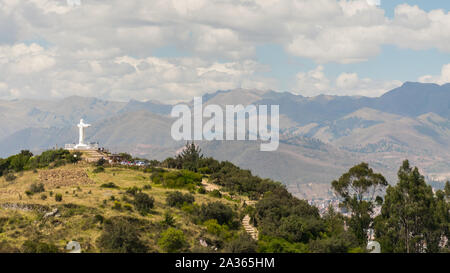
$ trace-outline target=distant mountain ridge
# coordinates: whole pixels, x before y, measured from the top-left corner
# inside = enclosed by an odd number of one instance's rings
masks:
[[[279,180],[287,184],[292,192],[301,192],[302,185],[310,183],[328,183],[352,165],[361,161],[367,161],[376,169],[386,174],[394,183],[396,169],[401,161],[407,158],[420,167],[428,177],[450,178],[450,84],[440,85],[407,82],[400,87],[392,90],[377,98],[342,96],[326,96],[306,97],[285,92],[238,89],[217,91],[203,96],[203,104],[217,104],[223,106],[229,104],[274,104],[280,106],[280,149],[271,153],[259,153],[259,144],[255,142],[230,142],[224,141],[200,142],[206,154],[221,160],[227,160],[252,170],[257,174]],[[184,141],[174,141],[169,134],[173,119],[169,116],[173,105],[152,101],[143,102],[139,101],[119,102],[73,96],[60,100],[47,101],[29,100],[0,101],[0,156],[4,157],[24,149],[36,151],[75,142],[77,138],[76,124],[81,117],[94,125],[86,131],[88,141],[97,141],[115,151],[128,151],[140,156],[161,159],[172,155],[184,145]]]

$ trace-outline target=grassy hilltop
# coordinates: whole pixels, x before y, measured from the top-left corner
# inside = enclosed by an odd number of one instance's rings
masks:
[[[26,243],[31,241],[55,246],[62,251],[68,242],[74,240],[81,244],[83,251],[92,252],[103,252],[99,238],[104,233],[105,221],[112,220],[122,221],[136,228],[142,241],[148,250],[161,252],[166,251],[157,243],[161,233],[169,227],[183,231],[186,243],[183,249],[186,251],[201,247],[200,240],[221,240],[212,234],[208,234],[207,226],[194,224],[189,213],[194,207],[209,203],[220,202],[232,209],[235,228],[224,236],[231,236],[244,232],[240,229],[239,220],[244,216],[243,203],[249,197],[239,196],[219,198],[217,194],[197,193],[203,192],[201,182],[191,186],[189,190],[182,187],[172,189],[151,181],[150,174],[141,170],[122,167],[107,167],[99,173],[97,167],[82,162],[51,169],[43,169],[21,172],[14,181],[0,180],[0,244],[3,251],[20,251]],[[167,203],[168,194],[176,192],[193,196],[195,205],[186,202],[172,206]],[[153,202],[147,211],[139,211],[135,203],[135,197],[139,192],[148,195]],[[34,193],[29,190],[42,182],[44,189]],[[50,212],[56,207],[59,211],[55,216],[44,217],[45,213]],[[222,227],[212,222],[210,229]],[[176,173],[176,170],[168,170],[167,173]],[[62,200],[57,202],[57,196],[61,196]],[[172,223],[167,223],[167,218],[171,219]]]

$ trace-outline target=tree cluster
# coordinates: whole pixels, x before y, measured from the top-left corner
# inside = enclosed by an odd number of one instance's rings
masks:
[[[49,166],[54,167],[60,166],[69,163],[74,163],[81,159],[81,154],[77,153],[70,153],[69,151],[62,149],[52,150],[44,151],[42,154],[35,156],[28,150],[23,150],[19,153],[11,156],[5,159],[0,159],[0,176],[5,175],[11,172],[19,172],[21,171],[47,167]]]

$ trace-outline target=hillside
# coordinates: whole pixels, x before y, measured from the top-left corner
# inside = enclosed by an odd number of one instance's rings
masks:
[[[293,196],[281,183],[259,177],[227,161],[220,161],[203,156],[199,147],[190,142],[178,155],[160,162],[156,160],[148,161],[146,166],[111,164],[102,159],[88,163],[94,152],[72,152],[63,149],[46,151],[37,156],[27,151],[0,160],[0,252],[41,253],[73,252],[154,253],[158,252],[207,253],[355,253],[366,252],[369,228],[373,228],[384,252],[411,252],[402,245],[398,246],[398,241],[403,240],[402,223],[396,214],[400,210],[410,210],[411,202],[403,203],[404,197],[413,195],[414,206],[422,206],[406,217],[421,221],[412,236],[423,238],[413,252],[448,252],[448,237],[450,182],[446,183],[444,190],[434,193],[417,170],[404,161],[399,170],[399,185],[389,186],[382,174],[374,172],[367,163],[356,164],[331,184],[337,198],[326,208],[318,208]],[[121,154],[124,159],[137,161],[128,154]],[[349,194],[354,194],[352,203],[347,203]],[[365,214],[362,220],[356,212]],[[434,234],[431,238],[422,235]]]
[[[169,206],[166,201],[168,193],[177,191],[186,194],[191,193],[195,200],[195,204],[200,205],[219,201],[234,209],[238,221],[243,215],[242,202],[249,199],[243,196],[234,196],[234,202],[230,199],[213,197],[209,195],[183,189],[170,189],[150,181],[150,174],[143,171],[120,167],[110,167],[99,173],[94,172],[95,166],[81,163],[50,169],[40,169],[35,172],[27,171],[20,173],[15,181],[7,182],[3,176],[0,180],[0,252],[23,251],[23,246],[26,241],[32,240],[56,246],[58,250],[62,251],[68,242],[74,240],[80,243],[83,252],[100,252],[105,250],[99,247],[98,240],[102,233],[104,226],[103,219],[116,219],[123,218],[134,222],[136,227],[143,230],[141,236],[149,252],[165,252],[157,244],[161,232],[168,228],[162,222],[165,218],[166,213],[170,213],[174,221],[173,226],[183,231],[189,245],[185,251],[202,249],[201,241],[210,242],[218,239],[207,231],[207,227],[194,224],[185,211],[188,207],[179,208]],[[145,216],[138,212],[132,202],[133,196],[126,190],[137,186],[143,192],[154,198],[154,206]],[[43,182],[45,191],[31,195],[26,195],[32,184]],[[106,188],[101,185],[112,182],[118,188]],[[58,212],[53,216],[45,217],[46,213],[53,211],[56,207]],[[233,234],[243,232],[243,227],[237,227]],[[62,201],[55,201],[55,195],[62,194]]]
[[[76,252],[202,252],[231,252],[235,253],[272,252],[326,252],[330,243],[339,245],[341,252],[365,252],[353,235],[342,228],[333,232],[327,218],[321,216],[317,208],[292,196],[281,183],[261,178],[228,162],[221,162],[211,158],[202,157],[200,149],[191,142],[178,155],[159,162],[155,160],[149,161],[147,166],[110,165],[104,158],[88,163],[92,153],[78,151],[73,153],[62,149],[46,151],[37,156],[27,151],[0,160],[0,252],[44,253],[75,251],[69,245],[81,246]],[[339,214],[333,215],[334,224],[345,225]],[[120,155],[133,161],[129,154]],[[299,233],[298,224],[304,225]]]

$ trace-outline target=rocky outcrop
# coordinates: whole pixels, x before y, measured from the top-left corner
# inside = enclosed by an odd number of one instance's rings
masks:
[[[79,243],[75,241],[70,241],[66,246],[66,250],[70,251],[68,252],[71,253],[81,253],[81,247],[80,243]]]
[[[46,219],[50,217],[57,217],[59,216],[58,212],[59,212],[58,208],[54,208],[51,212],[46,212],[48,213],[44,214],[43,218]]]

